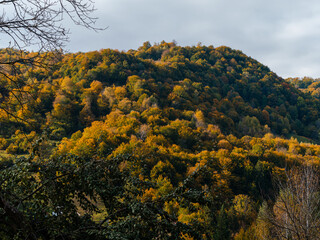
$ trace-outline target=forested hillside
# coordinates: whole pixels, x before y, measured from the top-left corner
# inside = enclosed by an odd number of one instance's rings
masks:
[[[316,78],[316,79],[308,77],[303,77],[305,78],[289,78],[285,80],[289,82],[303,92],[307,93],[318,99],[320,98],[320,79]]]
[[[181,47],[173,43],[151,44],[147,42],[138,49],[125,52],[108,49],[93,52],[66,54],[58,58],[53,58],[54,65],[49,68],[29,68],[23,65],[18,69],[7,69],[6,77],[0,76],[1,85],[6,86],[5,90],[1,89],[0,110],[0,146],[2,157],[0,164],[0,188],[1,192],[0,213],[5,217],[0,219],[0,237],[7,239],[108,239],[277,239],[288,226],[281,229],[283,216],[287,213],[281,207],[285,198],[286,179],[304,179],[302,173],[284,171],[292,167],[317,171],[320,153],[319,119],[320,103],[316,94],[301,90],[300,82],[280,78],[267,67],[239,51],[226,47],[201,46]],[[17,53],[12,50],[2,48],[0,58],[6,59]],[[293,201],[288,204],[295,210],[301,206]]]

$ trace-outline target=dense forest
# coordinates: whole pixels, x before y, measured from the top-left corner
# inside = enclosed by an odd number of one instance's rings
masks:
[[[320,88],[319,90],[320,84],[320,79],[314,79],[310,77],[306,77],[302,78],[289,78],[285,80],[289,82],[292,84],[297,88],[303,92],[306,93],[310,94],[314,97],[318,99],[320,98]]]
[[[319,233],[318,184],[317,174],[320,161],[319,109],[320,83],[317,79],[282,79],[265,66],[237,50],[226,47],[201,46],[183,47],[167,42],[152,45],[146,41],[139,49],[126,51],[106,49],[85,53],[70,53],[57,57],[52,57],[49,67],[29,67],[22,64],[0,76],[1,86],[8,86],[0,91],[0,154],[0,238],[5,239],[249,239],[318,239]],[[1,49],[0,59],[11,59],[18,53],[12,49]],[[304,198],[310,202],[305,207]]]

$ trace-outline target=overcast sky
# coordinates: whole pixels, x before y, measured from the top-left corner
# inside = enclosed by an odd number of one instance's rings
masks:
[[[104,48],[112,48],[121,50],[136,49],[144,42],[156,43],[175,40],[180,46],[195,45],[200,42],[204,45],[212,45],[216,47],[223,45],[240,50],[269,67],[281,77],[301,77],[305,76],[320,77],[320,0],[314,0],[193,0],[95,0],[97,10],[96,15],[100,18],[96,25],[109,28],[101,33],[90,32],[82,28],[72,27],[70,41],[67,47],[71,52],[97,50]]]

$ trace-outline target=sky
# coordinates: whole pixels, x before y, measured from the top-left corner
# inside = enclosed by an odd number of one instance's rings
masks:
[[[65,48],[71,52],[84,52],[109,48],[123,50],[136,49],[148,40],[152,44],[164,41],[170,42],[174,40],[181,46],[192,46],[201,43],[206,46],[211,45],[215,47],[224,45],[239,50],[266,65],[273,71],[283,78],[308,76],[320,79],[320,0],[314,0],[191,0],[94,0],[96,9],[94,16],[99,17],[95,27],[108,28],[99,32],[94,32],[66,21],[67,26],[71,31],[70,39]]]
[[[204,45],[212,45],[216,47],[223,45],[239,50],[265,64],[273,71],[282,77],[301,77],[308,76],[316,78],[320,77],[320,1],[316,0],[227,0],[96,0],[95,5],[97,9],[96,14],[99,18],[96,26],[109,27],[104,31],[97,33],[78,27],[71,26],[70,41],[66,48],[72,52],[98,50],[105,48],[111,48],[121,50],[137,49],[143,42],[158,43],[164,40],[169,42],[174,40],[181,46],[189,46],[196,45],[200,42]]]

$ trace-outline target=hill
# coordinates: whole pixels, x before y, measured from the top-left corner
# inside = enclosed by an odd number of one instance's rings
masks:
[[[23,77],[26,84],[23,89],[28,89],[28,83],[32,83],[32,98],[29,94],[22,95],[19,102],[13,97],[8,104],[13,105],[18,116],[28,120],[29,124],[23,124],[28,131],[35,129],[41,129],[45,126],[50,126],[53,137],[59,139],[85,127],[95,120],[100,120],[113,110],[118,108],[126,114],[133,110],[141,113],[153,106],[157,107],[169,120],[180,119],[191,120],[193,112],[201,111],[207,123],[211,123],[218,126],[225,133],[240,136],[246,135],[261,136],[268,131],[286,137],[293,133],[299,135],[310,138],[316,141],[320,138],[318,133],[319,101],[302,92],[272,72],[267,67],[238,51],[225,47],[215,48],[211,46],[180,47],[172,43],[163,43],[152,46],[147,42],[137,50],[131,50],[127,52],[121,52],[109,49],[86,53],[66,54],[56,68],[47,73],[41,70],[26,72]],[[27,110],[20,106],[20,102],[29,102]],[[3,125],[8,124],[7,117],[3,112]]]
[[[13,75],[11,83],[6,77],[0,80],[12,89],[1,101],[1,131],[0,148],[8,154],[26,154],[17,158],[3,157],[0,166],[2,187],[5,191],[0,206],[15,206],[8,213],[8,220],[0,220],[0,225],[12,232],[19,227],[24,238],[35,229],[44,240],[47,236],[71,239],[178,239],[262,239],[264,228],[271,237],[274,229],[259,217],[268,211],[277,217],[282,214],[272,209],[279,204],[279,188],[273,185],[272,181],[285,182],[286,176],[285,168],[307,164],[319,165],[320,146],[309,143],[299,143],[295,138],[285,139],[293,135],[315,142],[319,142],[319,100],[299,90],[289,82],[279,77],[265,66],[239,51],[226,47],[199,46],[183,47],[164,42],[152,46],[147,41],[140,49],[124,52],[108,49],[86,53],[64,54],[51,69],[29,69],[22,66],[18,75]],[[16,219],[22,217],[27,224],[16,224]],[[0,231],[0,236],[7,236],[5,231]]]

